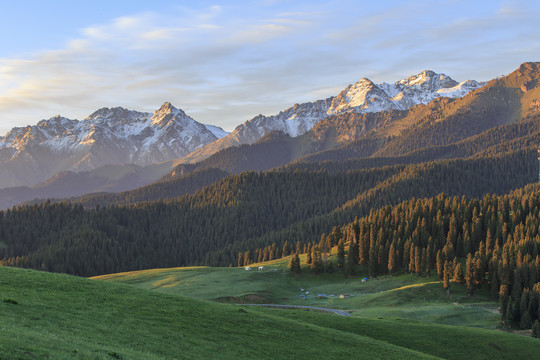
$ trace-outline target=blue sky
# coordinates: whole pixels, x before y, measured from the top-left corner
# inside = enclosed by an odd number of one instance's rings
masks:
[[[376,82],[393,82],[427,69],[445,73],[458,81],[470,79],[487,80],[514,70],[524,61],[540,61],[540,6],[538,1],[472,1],[446,0],[414,1],[281,1],[277,0],[243,1],[57,1],[20,1],[3,4],[0,19],[1,46],[0,51],[0,135],[15,126],[24,126],[58,114],[71,118],[82,119],[101,107],[121,106],[140,111],[153,111],[168,100],[198,121],[218,125],[228,130],[260,113],[270,115],[295,104],[333,96],[349,84],[366,77]]]

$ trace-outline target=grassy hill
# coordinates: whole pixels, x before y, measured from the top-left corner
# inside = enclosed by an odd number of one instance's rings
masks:
[[[243,359],[251,358],[268,359],[313,359],[322,356],[329,358],[394,359],[410,358],[421,359],[435,358],[427,354],[351,332],[284,317],[279,313],[264,312],[259,309],[244,309],[233,305],[219,304],[139,289],[125,285],[108,283],[63,275],[0,267],[0,315],[2,319],[0,331],[0,359],[46,358],[63,359]]]
[[[485,328],[493,328],[498,324],[497,303],[481,293],[469,298],[463,287],[454,283],[448,296],[443,289],[441,283],[434,278],[405,275],[372,279],[365,283],[361,281],[362,275],[346,279],[340,274],[314,275],[304,267],[301,275],[291,274],[287,269],[287,259],[281,259],[261,264],[254,264],[249,272],[241,268],[216,268],[202,267],[157,269],[99,276],[94,278],[109,282],[120,282],[156,292],[238,303],[248,303],[253,302],[309,305],[348,310],[352,315],[351,319],[333,315],[301,310],[281,310],[262,308],[258,310],[262,313],[367,337],[373,338],[427,354],[448,359],[499,359],[530,356],[540,350],[540,340]],[[300,288],[311,291],[306,300],[300,300]],[[350,298],[340,299],[338,294],[349,293]],[[327,294],[327,299],[317,299],[319,293]],[[256,270],[259,265],[264,266],[264,270]],[[455,326],[459,324],[476,327]]]
[[[475,359],[533,358],[539,349],[540,342],[536,339],[490,330],[420,323],[411,320],[346,318],[333,315],[295,310],[291,311],[239,307],[229,304],[214,303],[125,285],[29,270],[0,267],[0,314],[1,318],[0,359],[52,358],[57,359],[245,359],[249,358],[272,359],[356,358],[361,359],[430,359],[437,358],[460,359]]]

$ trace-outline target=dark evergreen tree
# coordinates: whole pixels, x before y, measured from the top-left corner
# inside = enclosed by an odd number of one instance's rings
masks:
[[[239,267],[243,267],[244,265],[244,254],[243,252],[239,252],[238,255],[238,259],[237,266]]]
[[[469,253],[466,260],[466,268],[465,281],[468,294],[470,296],[474,293],[475,289],[474,274],[474,262],[471,254]]]
[[[539,338],[540,338],[540,322],[537,318],[534,323],[532,327],[532,337]]]
[[[443,286],[444,288],[447,292],[449,294],[450,283],[451,265],[448,261],[445,261],[443,275]]]
[[[345,264],[345,246],[343,240],[344,239],[340,239],[338,246],[337,255],[337,267],[341,272],[344,268]]]
[[[465,280],[462,269],[461,265],[455,258],[454,262],[453,267],[453,276],[452,281],[453,281],[458,284],[462,284],[466,281]]]
[[[301,271],[301,267],[299,255],[296,252],[295,254],[291,256],[289,267],[290,271],[296,273],[300,273]]]

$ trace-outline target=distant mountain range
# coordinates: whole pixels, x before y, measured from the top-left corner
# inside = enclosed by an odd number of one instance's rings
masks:
[[[427,70],[392,84],[384,83],[377,85],[367,78],[362,79],[356,83],[348,86],[336,96],[321,100],[296,105],[272,116],[259,115],[252,119],[238,126],[228,135],[195,151],[184,158],[182,162],[196,163],[215,153],[220,150],[242,144],[250,144],[256,142],[271,131],[281,131],[293,137],[301,135],[312,129],[315,124],[330,116],[347,113],[369,113],[393,110],[405,110],[420,104],[426,104],[440,97],[458,98],[465,95],[472,90],[479,88],[486,83],[470,80],[458,83],[446,75]]]
[[[176,169],[176,173],[188,173],[195,169],[218,168],[229,173],[248,170],[262,170],[285,164],[299,157],[334,148],[363,138],[370,130],[393,136],[407,130],[415,124],[414,115],[407,117],[403,112],[416,106],[428,104],[439,98],[459,98],[486,84],[472,80],[458,83],[446,75],[427,70],[392,84],[376,84],[365,78],[347,87],[336,96],[313,102],[296,105],[273,116],[260,115],[240,125],[230,134],[215,126],[201,124],[167,102],[153,114],[119,108],[105,108],[98,110],[82,121],[58,117],[40,121],[37,125],[11,129],[0,141],[0,209],[38,197],[70,197],[98,191],[123,191],[149,184],[171,172],[176,164],[197,164],[213,155],[219,155],[193,168]],[[253,144],[263,141],[254,148],[234,149],[240,145]],[[276,131],[288,135],[285,139],[279,135],[265,138],[269,134]],[[348,117],[355,120],[346,126],[338,124]],[[277,151],[272,141],[277,141],[286,147]],[[334,135],[322,130],[326,126],[335,128]],[[265,153],[257,158],[248,152]],[[302,136],[312,130],[316,124],[316,129],[308,137]],[[217,154],[224,149],[233,149],[225,154]],[[423,110],[415,110],[412,114],[417,114]],[[389,116],[400,120],[390,121]]]
[[[279,171],[285,169],[312,170],[321,168],[347,168],[346,163],[365,169],[387,166],[416,164],[441,160],[491,157],[520,151],[535,152],[540,140],[540,63],[526,63],[509,75],[491,81],[461,98],[452,99],[441,97],[425,105],[418,105],[405,110],[395,110],[365,113],[346,113],[328,116],[303,135],[292,137],[280,131],[271,132],[253,144],[244,144],[223,149],[194,164],[181,163],[168,175],[156,183],[122,193],[89,195],[70,200],[87,206],[119,204],[175,198],[190,193],[232,174],[237,174],[250,170],[262,170]]]

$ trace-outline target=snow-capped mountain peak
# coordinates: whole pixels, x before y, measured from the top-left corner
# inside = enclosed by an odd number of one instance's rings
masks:
[[[156,126],[162,127],[168,124],[172,120],[178,119],[182,119],[188,117],[183,111],[179,109],[174,107],[170,102],[165,102],[153,115],[151,124]]]
[[[406,110],[416,105],[429,103],[438,97],[461,97],[470,91],[485,85],[473,80],[459,84],[448,76],[429,70],[425,70],[420,73],[398,81],[394,83],[386,83],[376,84],[367,78],[363,78],[357,82],[349,85],[336,96],[321,100],[295,105],[275,115],[269,116],[259,115],[235,128],[233,132],[227,136],[194,152],[183,160],[187,162],[197,162],[224,148],[237,145],[254,143],[272,131],[281,131],[294,137],[304,134],[312,128],[315,124],[329,116],[347,113],[364,113],[395,110]]]
[[[448,76],[442,73],[438,74],[431,70],[425,70],[420,73],[401,80],[396,83],[396,86],[402,86],[406,87],[419,86],[430,87],[447,88],[452,87],[458,84],[457,82],[452,79]]]
[[[385,110],[388,106],[388,94],[386,93],[370,80],[366,78],[362,78],[361,80],[354,84],[348,86],[334,98],[330,107],[327,112],[329,114],[335,114],[352,111],[357,112],[369,112]],[[381,105],[377,107],[371,107],[369,106],[378,101]]]
[[[141,122],[147,121],[151,114],[149,113],[130,110],[120,107],[109,108],[105,107],[98,110],[93,113],[86,118],[83,122],[90,122],[96,124],[107,124],[110,126],[117,126],[122,125],[131,124],[135,122]]]
[[[60,116],[38,122],[36,125],[12,129],[5,137],[0,137],[0,162],[3,166],[0,175],[0,187],[27,185],[33,185],[48,178],[61,171],[86,171],[107,165],[133,164],[143,166],[179,158],[227,134],[220,128],[206,126],[197,122],[167,101],[154,114],[130,110],[120,107],[99,109],[81,121],[68,119]]]

